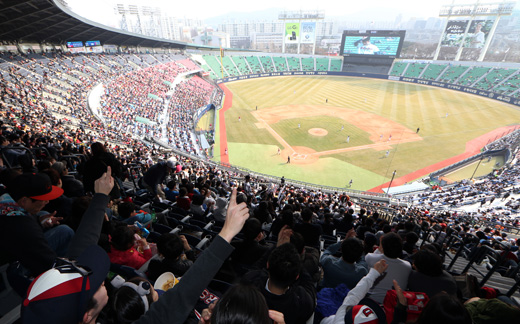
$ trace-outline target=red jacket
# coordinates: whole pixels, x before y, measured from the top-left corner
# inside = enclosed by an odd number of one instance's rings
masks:
[[[131,267],[137,270],[143,266],[152,256],[151,249],[147,249],[142,252],[144,253],[139,252],[133,247],[125,251],[121,251],[116,249],[112,246],[110,254],[109,252],[108,254],[111,262],[114,263]]]

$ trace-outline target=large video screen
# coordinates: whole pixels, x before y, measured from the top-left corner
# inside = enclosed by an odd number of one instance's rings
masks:
[[[76,48],[83,47],[83,42],[79,41],[71,41],[66,43],[68,48]]]
[[[340,55],[349,56],[380,56],[394,58],[399,57],[403,41],[404,41],[405,31],[366,31],[362,32],[356,31],[344,31],[342,40],[341,51]]]
[[[100,41],[96,40],[97,41],[87,41],[85,42],[85,46],[90,47],[96,46],[100,46],[101,45]]]

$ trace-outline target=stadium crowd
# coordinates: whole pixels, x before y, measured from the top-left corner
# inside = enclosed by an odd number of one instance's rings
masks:
[[[132,54],[107,55],[67,55],[59,53],[43,53],[45,54],[13,55],[0,55],[0,71],[2,75],[1,83],[15,98],[6,97],[6,102],[11,103],[30,89],[33,100],[29,102],[51,112],[71,126],[90,131],[104,140],[122,144],[130,142],[129,138],[135,139],[145,137],[168,138],[168,132],[164,132],[160,123],[168,121],[170,125],[183,125],[184,140],[169,141],[179,149],[194,154],[204,156],[205,152],[199,148],[185,126],[193,123],[193,114],[197,109],[212,103],[219,107],[223,95],[216,87],[197,77],[177,83],[174,89],[170,89],[176,76],[180,73],[189,73],[188,67],[194,71],[197,66],[187,58],[177,55],[169,60],[176,59],[179,63],[174,62],[162,63],[168,59],[166,55],[159,56],[153,67],[147,61]],[[96,84],[104,82],[106,92],[102,99],[102,107],[101,112],[104,122],[94,118],[86,105],[88,91]],[[28,106],[18,101],[21,110]],[[193,96],[187,96],[188,91],[192,91]],[[141,118],[136,122],[136,116]]]
[[[452,234],[464,239],[479,237],[478,244],[470,240],[464,241],[473,252],[482,244],[502,250],[501,242],[508,242],[507,261],[500,265],[505,275],[515,274],[518,265],[520,241],[511,241],[502,229],[489,228],[477,217],[463,217],[451,211],[434,212],[434,206],[456,200],[461,204],[468,197],[506,199],[513,202],[510,213],[517,213],[518,155],[510,166],[476,183],[464,183],[418,195],[409,206],[397,206],[354,199],[343,193],[331,193],[292,186],[284,181],[275,183],[146,145],[121,131],[125,111],[104,109],[114,125],[104,124],[91,116],[85,106],[86,93],[95,79],[114,80],[128,68],[102,56],[74,57],[59,54],[35,63],[32,58],[2,57],[2,61],[18,63],[2,65],[0,142],[2,155],[0,219],[6,230],[1,239],[3,259],[10,263],[8,273],[11,286],[24,298],[21,316],[24,323],[196,323],[306,323],[311,318],[318,323],[362,323],[373,320],[401,323],[412,321],[419,323],[514,323],[520,314],[516,301],[493,289],[477,290],[473,296],[460,296],[455,277],[443,269],[446,239]],[[195,152],[190,143],[191,117],[197,108],[220,98],[204,80],[194,76],[188,81],[177,84],[169,102],[168,140],[185,151]],[[107,89],[107,106],[114,107],[121,100],[135,100],[136,112],[158,120],[147,97],[149,92],[167,100],[167,89],[154,77],[162,73],[144,68],[119,82],[141,97],[136,99],[114,85]],[[48,87],[51,95],[71,93],[63,103],[48,104],[43,90]],[[114,71],[87,69],[87,61],[93,64],[114,64]],[[518,220],[490,214],[512,227],[519,227]],[[76,124],[59,118],[67,114],[68,108],[74,116]],[[64,78],[64,69],[76,70]]]

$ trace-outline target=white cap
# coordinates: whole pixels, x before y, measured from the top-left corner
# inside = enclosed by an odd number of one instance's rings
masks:
[[[172,157],[167,160],[167,166],[170,168],[174,169],[176,166],[176,162],[177,162],[175,158]]]

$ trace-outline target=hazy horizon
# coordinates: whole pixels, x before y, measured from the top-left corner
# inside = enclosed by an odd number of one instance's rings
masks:
[[[425,2],[413,0],[395,0],[390,2],[383,0],[372,0],[353,3],[318,3],[304,0],[297,1],[293,0],[287,0],[283,2],[272,0],[266,0],[256,3],[233,0],[228,1],[224,4],[214,1],[201,0],[197,2],[196,10],[190,3],[173,4],[169,1],[157,0],[138,1],[134,0],[67,0],[70,7],[74,12],[91,20],[109,25],[116,25],[118,16],[114,12],[115,5],[119,3],[126,4],[136,4],[144,6],[159,7],[164,12],[173,17],[206,20],[217,17],[224,19],[233,20],[235,14],[242,17],[248,13],[254,16],[256,11],[267,11],[271,9],[276,9],[292,11],[297,10],[321,10],[325,12],[325,19],[340,19],[347,16],[349,20],[364,21],[368,20],[387,21],[393,21],[400,13],[403,19],[417,18],[422,19],[437,17],[442,5],[450,4],[452,0],[437,0]],[[277,20],[276,15],[271,20]]]

